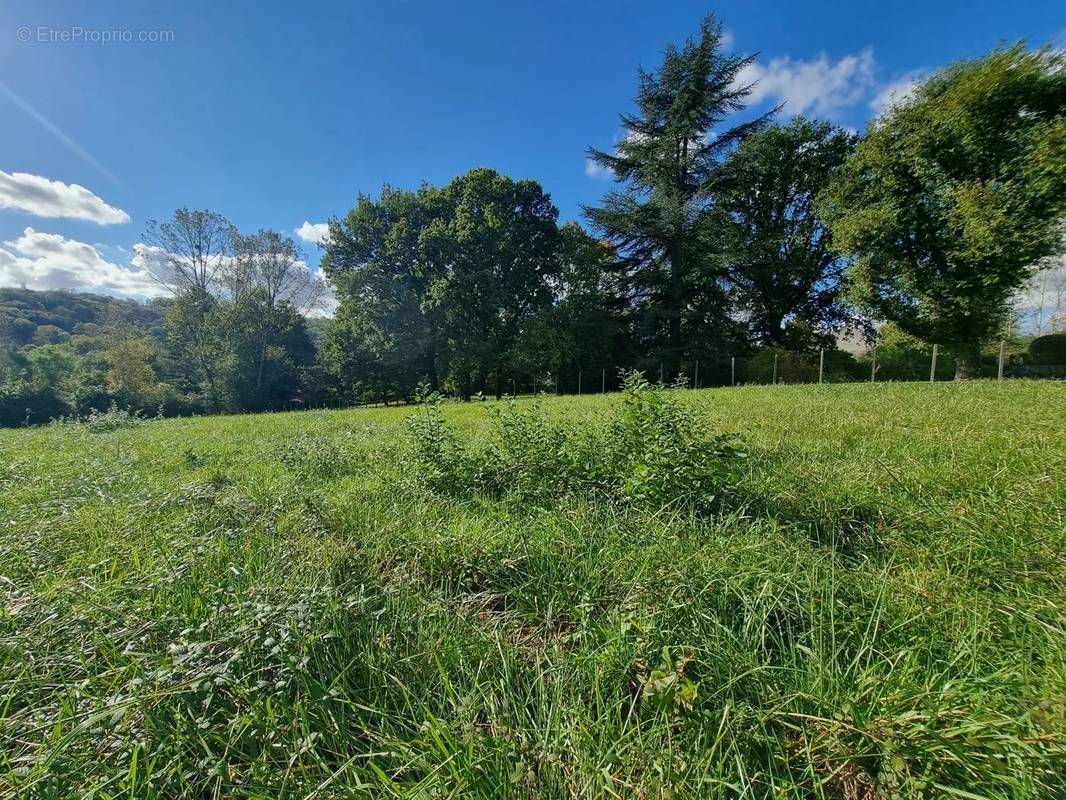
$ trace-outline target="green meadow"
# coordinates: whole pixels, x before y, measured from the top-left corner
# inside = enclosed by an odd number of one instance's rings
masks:
[[[88,422],[0,432],[0,796],[36,798],[379,798],[1062,798],[1066,794],[1066,389],[1060,383],[785,386],[546,398],[520,401],[138,421],[113,413]]]

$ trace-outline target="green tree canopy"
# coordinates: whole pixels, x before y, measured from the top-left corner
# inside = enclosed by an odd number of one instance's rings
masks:
[[[440,190],[447,213],[435,220],[426,231],[422,240],[430,259],[439,266],[429,286],[426,307],[446,342],[448,363],[456,388],[466,397],[472,389],[484,392],[489,388],[489,378],[507,369],[524,323],[553,302],[551,282],[560,270],[561,241],[557,221],[558,211],[537,181],[512,179],[488,169],[474,169]]]
[[[332,223],[321,266],[334,285],[340,302],[324,343],[324,365],[346,394],[381,396],[409,394],[421,379],[427,379],[435,389],[439,387],[438,352],[441,346],[435,317],[428,313],[427,302],[430,283],[446,274],[446,265],[430,258],[421,238],[433,220],[446,215],[446,208],[438,190],[425,186],[414,192],[385,186],[377,200],[363,194],[345,217]]]
[[[1017,45],[943,69],[918,88],[913,98],[896,106],[874,122],[825,197],[822,208],[838,244],[857,258],[851,277],[855,299],[877,316],[897,323],[904,332],[951,347],[958,356],[958,378],[970,375],[982,342],[995,334],[1008,316],[1010,298],[1031,274],[1037,262],[1061,248],[1060,221],[1066,211],[1066,60],[1060,52],[1047,49],[1031,52]]]
[[[842,297],[844,262],[814,207],[816,194],[824,190],[855,146],[855,136],[828,124],[797,118],[786,126],[773,125],[748,137],[730,155],[721,168],[725,180],[717,202],[728,248],[726,278],[735,302],[747,321],[750,339],[757,344],[790,347],[827,345],[835,332],[851,319]]]
[[[552,281],[560,267],[561,237],[556,221],[558,213],[537,181],[513,179],[480,167],[439,188],[424,186],[414,193],[385,188],[377,201],[363,196],[345,218],[331,225],[331,237],[321,264],[336,287],[340,303],[333,341],[331,370],[339,374],[355,368],[366,374],[345,376],[348,385],[374,384],[374,391],[408,393],[416,381],[426,377],[435,387],[446,381],[466,397],[475,389],[487,390],[489,378],[511,367],[513,352],[525,324],[553,300]],[[369,376],[376,372],[393,376],[392,381],[375,381]],[[360,346],[345,352],[344,339]]]

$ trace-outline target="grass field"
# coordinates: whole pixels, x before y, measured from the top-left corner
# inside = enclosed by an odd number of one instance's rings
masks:
[[[495,492],[459,478],[443,489],[410,441],[409,408],[152,421],[108,431],[81,424],[0,432],[0,795],[32,797],[486,797],[1063,798],[1066,794],[1066,386],[1022,383],[752,387],[671,394],[706,430],[737,434],[729,482],[711,506],[633,502],[579,485],[557,486],[551,471],[523,473],[522,457],[497,471]],[[606,426],[623,399],[610,395],[543,400],[543,414],[611,447]],[[445,405],[442,416],[459,441],[492,445],[492,404]]]

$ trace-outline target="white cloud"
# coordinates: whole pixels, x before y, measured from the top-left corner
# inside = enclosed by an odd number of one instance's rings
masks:
[[[874,76],[876,64],[872,49],[868,48],[832,63],[824,53],[812,61],[794,60],[787,56],[775,58],[765,64],[755,62],[742,69],[737,78],[737,85],[754,84],[749,100],[754,104],[768,99],[783,103],[786,113],[797,114],[809,112],[822,116],[855,104],[867,97],[875,84]]]
[[[585,173],[588,177],[605,180],[613,177],[612,171],[608,168],[601,165],[592,159],[587,158],[585,168]]]
[[[312,223],[306,220],[302,225],[295,230],[295,234],[300,238],[312,244],[326,244],[329,239],[329,223]]]
[[[0,286],[23,287],[36,290],[63,289],[141,298],[165,295],[167,291],[154,280],[144,269],[137,266],[125,267],[108,261],[91,245],[55,234],[39,232],[28,226],[17,240],[0,243]]]
[[[727,29],[722,31],[720,44],[722,48],[727,49],[731,48],[735,41],[735,35],[733,31]]]
[[[165,286],[172,286],[174,282],[174,269],[166,250],[159,247],[138,242],[133,245],[133,256],[131,260],[132,265],[139,271]]]
[[[77,184],[70,184],[27,173],[8,173],[0,170],[0,208],[12,208],[42,217],[79,219],[94,222],[102,225],[128,223],[131,219],[125,211],[111,206],[89,190]]]
[[[870,106],[875,112],[879,116],[894,106],[906,103],[913,95],[915,91],[922,83],[922,77],[918,74],[911,74],[896,80],[882,88],[870,102]]]
[[[13,241],[0,242],[0,287],[22,287],[35,290],[64,289],[138,299],[166,296],[172,293],[153,276],[165,278],[170,270],[166,253],[160,248],[138,243],[133,246],[133,256],[129,265],[124,266],[107,260],[95,246],[55,234],[42,232],[27,227],[19,238]],[[298,261],[295,267],[310,274],[306,282],[295,281],[301,288],[290,300],[310,316],[332,317],[338,304],[334,289],[321,272],[313,270],[303,261]]]

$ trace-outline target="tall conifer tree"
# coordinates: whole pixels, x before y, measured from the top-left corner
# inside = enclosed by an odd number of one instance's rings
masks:
[[[722,124],[743,107],[752,87],[743,82],[742,72],[754,59],[725,53],[721,24],[712,14],[703,20],[698,38],[688,40],[683,47],[667,46],[661,67],[652,74],[640,69],[636,113],[620,115],[625,134],[612,153],[590,148],[589,156],[595,163],[611,171],[624,188],[608,192],[599,206],[584,209],[593,225],[616,244],[637,321],[637,330],[650,354],[663,360],[675,375],[693,340],[706,339],[707,329],[728,325],[728,305],[720,279],[721,261],[712,218],[721,161],[747,135],[763,127],[773,112],[731,127]]]

